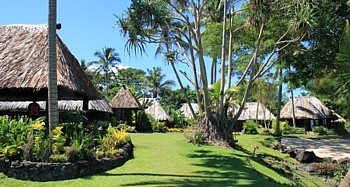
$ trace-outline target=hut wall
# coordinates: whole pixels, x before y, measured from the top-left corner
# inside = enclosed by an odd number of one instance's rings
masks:
[[[117,121],[122,121],[127,123],[125,124],[131,125],[132,123],[132,110],[130,109],[113,109],[114,115],[115,116]]]

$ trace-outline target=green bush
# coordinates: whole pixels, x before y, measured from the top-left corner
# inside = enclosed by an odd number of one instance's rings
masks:
[[[118,129],[124,129],[126,132],[131,133],[136,133],[137,131],[136,132],[136,127],[127,125],[128,124],[122,123],[118,125],[117,128]]]
[[[208,135],[204,127],[200,125],[193,125],[185,129],[184,134],[187,141],[187,142],[200,145],[201,144],[206,144],[206,141],[208,137]]]
[[[284,134],[305,134],[306,130],[305,132],[305,128],[301,127],[293,127],[288,125],[286,126],[285,126],[282,132]]]
[[[263,129],[261,132],[262,135],[271,135],[271,133],[269,129]]]
[[[257,124],[252,120],[248,120],[244,122],[243,125],[243,133],[246,134],[258,134],[257,128]]]
[[[313,132],[318,134],[321,135],[327,135],[327,133],[328,129],[326,127],[320,126],[314,126],[312,129]]]
[[[64,163],[68,162],[68,158],[66,154],[55,154],[50,156],[50,160],[53,162],[60,163]]]
[[[288,121],[280,121],[280,130],[283,131],[286,126],[290,126],[289,125]],[[275,129],[276,129],[276,120],[273,120],[272,123],[272,128]]]
[[[167,128],[164,123],[165,122],[161,122],[155,121],[157,122],[153,122],[152,125],[152,130],[155,132],[167,132]]]

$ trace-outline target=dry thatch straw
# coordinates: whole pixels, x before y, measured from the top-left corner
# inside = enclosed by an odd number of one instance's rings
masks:
[[[185,119],[188,119],[186,120],[191,119],[193,118],[192,112],[191,114],[190,108],[188,104],[189,103],[183,103],[180,109],[179,109],[182,113],[183,115],[184,113]],[[191,103],[191,105],[195,113],[198,113],[199,111],[199,105],[196,103]]]
[[[245,107],[242,112],[238,119],[239,120],[243,121],[248,120],[264,120],[271,121],[276,119],[276,118],[263,104],[256,102],[247,102],[246,104],[245,102]],[[237,112],[239,107],[237,106],[235,106],[233,110],[231,108],[231,112],[233,112],[233,117]]]
[[[302,96],[300,97],[295,97],[294,100],[294,104],[295,118],[298,119],[332,119],[335,117],[334,116],[331,110],[326,107],[320,100],[313,96]],[[292,105],[292,100],[289,100],[286,105],[282,108],[281,113],[281,119],[292,119],[293,114]]]
[[[140,103],[142,103],[142,105],[146,105],[149,106],[145,109],[145,113],[150,115],[155,119],[158,121],[171,121],[173,120],[168,114],[158,101],[154,98],[143,98],[145,99],[141,99]]]
[[[112,108],[117,109],[142,109],[142,107],[138,100],[136,98],[131,92],[130,90],[123,85],[123,86],[109,103]]]
[[[28,105],[33,102],[29,101],[12,101],[10,102],[0,102],[0,111],[21,112],[27,112],[28,110]],[[61,100],[59,101],[58,102],[58,106],[59,110],[66,111],[83,111],[83,101],[81,100],[77,100],[73,101],[71,100]],[[88,109],[92,111],[96,111],[109,113],[113,113],[107,102],[104,100],[90,100],[88,105]],[[46,110],[46,102],[44,101],[39,101],[37,102],[42,110]]]
[[[48,32],[47,25],[8,25],[4,26],[0,26],[0,73],[2,77],[0,80],[0,100],[6,101],[13,100],[21,100],[19,101],[32,100],[34,96],[39,100],[46,100],[47,96],[48,52]],[[80,66],[77,60],[58,36],[56,37],[57,55],[57,75],[58,95],[60,100],[69,99],[77,100],[86,97],[92,100],[102,98]]]

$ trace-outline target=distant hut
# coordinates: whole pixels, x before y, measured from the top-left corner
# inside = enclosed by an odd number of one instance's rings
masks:
[[[132,111],[135,111],[142,109],[142,106],[130,90],[123,85],[122,87],[110,102],[110,105],[113,110],[115,116],[118,121],[125,121],[129,124],[133,123],[132,122]],[[136,111],[135,113],[136,116]]]
[[[263,124],[264,126],[269,128],[271,126],[272,120],[275,120],[276,118],[264,105],[258,102],[246,102],[243,110],[241,114],[238,119],[237,124],[235,124],[235,131],[240,131],[242,130],[243,124],[246,120],[253,120],[258,122],[259,124]],[[230,110],[233,114],[231,115],[233,116],[238,112],[238,108],[237,106]]]
[[[113,111],[105,100],[90,100],[88,106],[88,118],[91,119],[109,119],[111,114],[113,114]],[[8,116],[26,115],[27,113],[28,107],[31,102],[32,101],[10,101],[6,102],[0,102],[0,115],[10,115]],[[58,102],[58,108],[60,112],[60,113],[69,112],[83,112],[83,101],[81,100],[61,100],[59,101]],[[41,115],[45,115],[46,107],[46,102],[44,101],[38,101],[37,103],[40,105],[41,111],[40,110]]]
[[[320,100],[313,96],[303,96],[299,97],[294,97],[294,110],[297,127],[305,127],[306,131],[311,131],[314,125],[322,125],[331,126],[333,121],[335,117],[331,110],[324,105]],[[292,100],[289,100],[286,105],[282,108],[280,116],[281,116],[281,119],[286,120],[291,124],[293,124],[293,117]]]
[[[184,114],[186,120],[192,119],[193,117],[192,112],[191,114],[190,108],[188,104],[189,103],[183,103],[180,109],[179,109],[182,113],[183,114]],[[196,103],[191,103],[191,105],[195,113],[198,113],[199,111],[199,105]]]
[[[6,25],[0,27],[0,73],[1,77],[0,82],[0,101],[31,101],[35,98],[39,101],[47,101],[48,67],[48,30],[47,25]],[[57,76],[58,96],[59,100],[83,100],[84,110],[88,110],[88,100],[92,100],[101,99],[100,95],[80,66],[77,60],[58,36],[56,36],[57,60]]]
[[[142,105],[146,105],[145,104],[148,106],[145,110],[145,113],[152,116],[155,120],[162,122],[164,122],[167,124],[173,120],[168,114],[158,101],[154,98],[146,98],[141,100]]]

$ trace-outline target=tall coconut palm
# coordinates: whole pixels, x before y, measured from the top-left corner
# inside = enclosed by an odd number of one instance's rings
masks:
[[[147,69],[148,74],[147,78],[149,83],[152,88],[152,96],[153,98],[157,98],[158,97],[158,93],[162,92],[163,89],[169,86],[171,86],[175,85],[175,82],[172,80],[166,80],[164,81],[165,76],[162,72],[162,69],[159,67],[153,67],[153,69]]]
[[[58,105],[57,80],[57,68],[56,63],[57,65],[56,44],[56,33],[57,1],[55,0],[49,0],[48,5],[48,61],[48,115],[49,135],[57,124],[58,125],[59,120]],[[52,142],[49,137],[49,143],[48,147],[49,153],[46,158],[47,160],[52,151]]]
[[[97,65],[96,73],[100,73],[104,74],[105,78],[106,94],[107,98],[109,94],[108,92],[109,90],[110,76],[109,78],[110,73],[114,73],[112,70],[112,68],[117,68],[117,66],[121,61],[121,60],[118,53],[116,52],[114,48],[108,48],[104,47],[102,51],[96,51],[94,54],[95,56],[99,58],[99,60],[92,63],[93,65]]]
[[[56,63],[57,65],[56,44],[56,32],[57,2],[56,0],[49,0],[49,5],[48,10],[49,8],[48,17],[48,112],[49,132],[51,132],[54,127],[58,124],[58,105],[57,82],[57,68]]]

